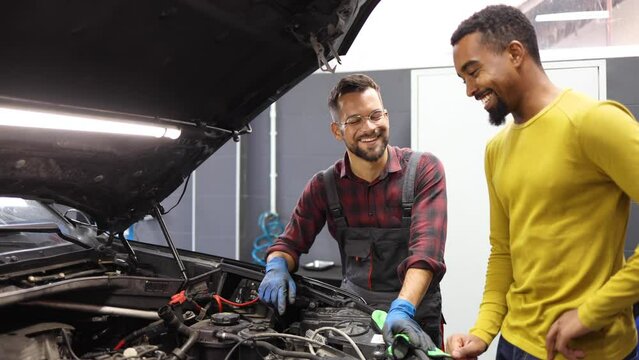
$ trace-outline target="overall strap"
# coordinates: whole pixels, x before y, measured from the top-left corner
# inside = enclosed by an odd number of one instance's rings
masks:
[[[323,173],[324,186],[326,193],[328,204],[328,209],[336,224],[338,229],[341,228],[345,228],[348,226],[346,220],[344,216],[342,207],[338,196],[334,173],[334,166],[329,166]]]
[[[406,172],[404,179],[402,194],[402,227],[409,227],[411,222],[411,216],[414,199],[414,193],[416,170],[418,164],[421,157],[422,153],[418,152],[413,152],[410,157]]]

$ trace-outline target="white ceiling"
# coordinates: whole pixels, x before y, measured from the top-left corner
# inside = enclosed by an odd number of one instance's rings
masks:
[[[337,68],[339,72],[389,69],[414,68],[452,64],[451,55],[450,37],[461,21],[490,4],[503,4],[518,6],[524,2],[520,0],[504,0],[500,1],[480,0],[442,0],[438,1],[422,0],[381,0],[358,35],[347,55],[343,57],[343,64]]]
[[[381,0],[363,27],[348,53],[342,57],[342,65],[338,65],[337,72],[344,72],[396,69],[414,69],[447,66],[452,66],[452,49],[449,43],[450,37],[461,21],[488,5],[495,4],[506,4],[526,9],[535,5],[542,0],[504,0],[500,1],[482,0],[442,0],[438,1],[420,0]],[[542,61],[559,60],[589,59],[596,55],[600,57],[639,56],[639,47],[626,38],[635,39],[635,34],[639,33],[639,8],[629,16],[627,8],[638,8],[639,0],[625,0],[613,12],[613,17],[619,17],[624,12],[626,17],[633,16],[631,20],[626,19],[624,26],[616,25],[614,30],[615,42],[612,47],[594,48],[589,44],[581,45],[589,47],[577,48],[575,44],[581,42],[573,36],[558,44],[559,47],[571,47],[567,49],[542,50]],[[592,37],[592,25],[578,31],[579,38],[583,39]],[[629,25],[634,25],[633,29],[628,29]]]

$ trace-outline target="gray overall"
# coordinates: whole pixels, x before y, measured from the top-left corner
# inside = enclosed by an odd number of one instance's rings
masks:
[[[397,228],[349,227],[343,213],[336,186],[334,167],[330,167],[324,171],[323,176],[329,211],[336,224],[336,235],[339,246],[342,264],[343,280],[341,287],[362,297],[367,303],[375,308],[387,311],[391,303],[397,296],[402,285],[397,274],[397,268],[409,255],[408,244],[410,236],[411,215],[414,196],[415,171],[421,154],[414,151],[411,156],[404,178],[402,194],[402,226]],[[441,327],[442,323],[441,308],[441,295],[438,283],[432,283],[416,311],[415,319],[436,344],[441,344]]]

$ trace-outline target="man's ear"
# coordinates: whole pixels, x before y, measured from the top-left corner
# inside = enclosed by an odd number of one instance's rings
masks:
[[[512,40],[509,44],[507,48],[508,53],[513,66],[517,67],[521,66],[523,60],[527,53],[525,46],[520,42],[516,40]]]
[[[330,123],[331,131],[336,140],[341,141],[342,141],[342,130],[339,124],[335,122],[332,122]]]

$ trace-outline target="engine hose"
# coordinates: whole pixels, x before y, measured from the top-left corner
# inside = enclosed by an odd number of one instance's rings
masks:
[[[180,347],[174,349],[171,354],[166,360],[185,360],[187,353],[197,341],[199,336],[199,331],[190,328],[180,321],[170,306],[166,305],[158,309],[158,314],[165,323],[168,328],[175,330],[182,335],[188,337],[184,344]]]
[[[266,249],[272,244],[276,237],[284,231],[284,227],[277,213],[269,212],[264,212],[259,216],[258,225],[262,233],[254,240],[253,244],[252,257],[254,262],[261,265],[266,265],[265,261]]]
[[[326,358],[315,355],[308,353],[296,351],[289,351],[281,349],[272,344],[265,341],[255,341],[255,345],[265,348],[270,351],[285,358],[301,358],[313,360],[325,360]]]
[[[143,335],[149,335],[159,331],[165,329],[165,324],[163,320],[158,320],[143,328],[139,329],[128,335],[119,342],[114,348],[114,350],[119,350],[130,343],[137,338],[141,337]]]
[[[262,341],[249,338],[243,338],[237,335],[229,333],[217,334],[218,338],[219,337],[236,341],[236,345],[231,349],[233,350],[243,343],[252,344],[256,346],[264,348],[272,352],[285,358],[305,359],[316,360],[324,360],[327,358],[316,355],[304,352],[283,350],[272,344],[265,341]],[[230,351],[226,358],[230,358],[231,352]]]

